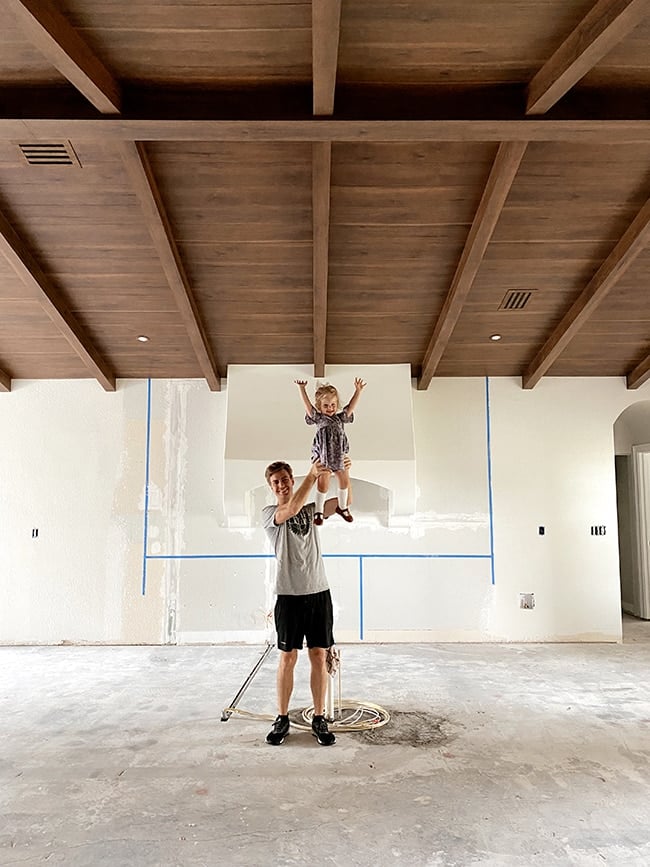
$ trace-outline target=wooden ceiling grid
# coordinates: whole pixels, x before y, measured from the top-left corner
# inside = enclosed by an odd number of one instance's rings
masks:
[[[350,363],[380,363],[379,358],[405,358],[415,367],[419,365],[451,281],[462,244],[471,225],[497,148],[493,145],[448,143],[432,145],[337,144],[333,149],[332,192],[328,335],[328,356],[332,361],[350,358]],[[385,334],[389,322],[391,334]]]
[[[399,0],[315,0],[308,2],[238,0],[218,5],[167,0],[0,0],[0,154],[0,222],[5,261],[0,267],[0,389],[7,390],[13,378],[94,376],[109,390],[117,377],[202,377],[216,390],[230,363],[312,363],[319,377],[329,364],[409,363],[421,389],[435,376],[521,375],[523,387],[533,387],[543,375],[624,376],[633,388],[650,378],[650,329],[648,303],[650,220],[650,0]],[[82,166],[27,166],[17,144],[71,141]],[[499,309],[508,290],[531,289],[531,300],[522,311]],[[151,337],[146,345],[134,342],[140,332]]]
[[[191,264],[187,271],[209,335],[224,366],[235,363],[283,363],[289,343],[293,352],[312,359],[312,146],[303,144],[290,145],[243,143],[186,146],[168,143],[150,145],[148,150],[183,258]],[[187,165],[192,165],[192,176],[187,176]]]
[[[515,375],[531,362],[530,346],[540,347],[560,321],[562,313],[580,294],[598,267],[611,252],[641,206],[650,188],[650,148],[637,145],[595,147],[532,143],[528,148],[458,324],[453,341],[441,364],[440,373],[448,376],[450,370],[464,370],[466,375],[478,375],[481,371],[471,348],[494,333],[502,333],[505,339],[494,351],[489,367],[503,375]],[[535,290],[532,299],[523,310],[504,311],[498,309],[502,297],[509,290]],[[580,375],[592,375],[600,367],[597,354],[590,367],[580,364]],[[515,329],[519,339],[511,340],[510,329]]]

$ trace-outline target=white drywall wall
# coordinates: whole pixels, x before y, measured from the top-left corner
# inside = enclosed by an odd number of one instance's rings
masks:
[[[650,398],[650,383],[631,393],[622,379],[545,379],[532,391],[522,391],[519,379],[497,379],[434,379],[427,392],[411,391],[415,478],[413,511],[388,524],[362,509],[351,526],[333,516],[322,529],[323,551],[337,609],[337,640],[531,641],[620,639],[620,608],[614,470],[614,422],[628,406]],[[260,526],[228,528],[224,465],[229,380],[225,392],[213,393],[200,381],[119,382],[116,394],[107,394],[93,381],[20,382],[0,398],[0,643],[110,642],[141,643],[245,640],[260,643],[266,635],[274,566]],[[270,412],[267,425],[306,438],[297,451],[296,474],[307,465],[311,437],[295,394],[295,414]],[[349,429],[355,468],[372,449],[360,425]],[[536,594],[533,611],[518,608],[522,591]],[[257,509],[263,498],[263,474],[250,489]],[[342,386],[364,371],[341,369]],[[590,525],[606,525],[606,536],[591,536]],[[371,380],[359,406],[359,422],[372,384]],[[279,456],[269,448],[268,461]]]

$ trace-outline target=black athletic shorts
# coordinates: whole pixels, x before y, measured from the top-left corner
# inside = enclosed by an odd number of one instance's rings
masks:
[[[308,648],[329,648],[334,644],[333,631],[333,610],[330,589],[324,591],[303,596],[287,595],[278,595],[274,612],[277,635],[277,645],[280,650],[287,651],[303,648],[305,639]]]

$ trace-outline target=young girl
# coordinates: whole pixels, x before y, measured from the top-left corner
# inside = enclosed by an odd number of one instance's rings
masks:
[[[311,402],[306,392],[307,380],[294,380],[299,387],[306,410],[305,422],[317,426],[317,431],[313,441],[311,456],[313,461],[318,461],[336,475],[338,483],[337,497],[338,501],[337,511],[348,523],[354,520],[348,508],[349,473],[344,467],[344,458],[350,448],[343,426],[354,421],[354,410],[362,390],[366,384],[361,378],[355,378],[354,385],[355,391],[347,405],[339,412],[339,396],[336,388],[326,383],[319,386],[315,393],[315,407]],[[323,524],[323,509],[330,482],[326,473],[318,476],[314,523],[319,526]]]

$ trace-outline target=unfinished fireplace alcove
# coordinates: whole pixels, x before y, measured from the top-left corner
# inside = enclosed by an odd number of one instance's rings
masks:
[[[275,365],[260,367],[233,365],[228,368],[226,433],[224,471],[224,506],[228,527],[252,527],[258,525],[261,507],[271,501],[264,477],[265,468],[272,460],[284,460],[292,466],[297,482],[302,478],[308,465],[315,428],[304,422],[304,409],[295,379],[307,379],[309,396],[312,400],[317,380],[311,375],[309,367]],[[374,365],[356,366],[330,365],[319,382],[327,381],[337,388],[344,406],[354,391],[354,377],[359,376],[367,382],[358,404],[354,422],[347,427],[352,463],[354,513],[387,525],[415,512],[415,460],[410,365]],[[336,480],[332,480],[331,495],[335,496]]]

